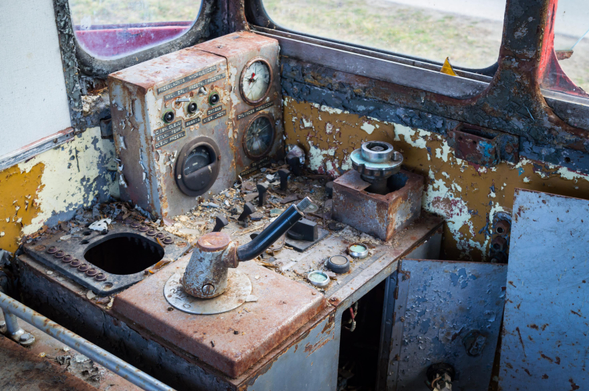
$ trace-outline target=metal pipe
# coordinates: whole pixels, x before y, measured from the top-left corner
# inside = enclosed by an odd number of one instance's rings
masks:
[[[307,196],[297,205],[292,205],[285,211],[265,229],[251,241],[237,248],[237,257],[239,261],[245,261],[253,259],[262,253],[285,233],[297,222],[304,216],[301,211],[307,208],[312,202]]]
[[[20,337],[20,335],[24,334],[24,330],[19,326],[18,321],[16,316],[10,312],[9,312],[3,308],[3,312],[5,324],[7,329],[7,334],[10,338],[14,339]]]
[[[70,331],[0,291],[0,307],[7,313],[14,314],[44,332],[119,375],[135,385],[140,387],[145,390],[159,390],[174,391],[174,389],[127,363],[119,358]]]

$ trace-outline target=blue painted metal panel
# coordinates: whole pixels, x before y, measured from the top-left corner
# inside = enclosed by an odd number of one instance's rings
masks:
[[[504,326],[504,333],[501,349],[501,364],[499,384],[503,391],[520,390],[589,390],[589,201],[539,192],[516,189],[512,227]]]
[[[395,305],[392,351],[387,382],[389,390],[426,391],[426,371],[431,364],[444,362],[453,366],[456,371],[456,379],[453,385],[454,391],[488,391],[504,305],[507,265],[486,263],[419,260],[403,260],[399,270],[397,298]]]

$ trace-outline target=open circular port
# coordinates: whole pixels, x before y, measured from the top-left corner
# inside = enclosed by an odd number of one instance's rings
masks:
[[[162,259],[164,255],[164,248],[156,242],[134,233],[122,233],[107,236],[93,244],[87,249],[84,255],[85,260],[107,272],[118,275],[126,275],[140,272],[153,265]]]

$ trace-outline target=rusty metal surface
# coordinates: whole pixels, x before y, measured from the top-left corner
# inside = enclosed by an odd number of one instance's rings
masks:
[[[222,57],[207,53],[192,47],[163,56],[109,75],[109,89],[115,148],[120,162],[118,166],[120,178],[119,183],[121,198],[132,201],[147,210],[161,217],[171,216],[186,212],[196,205],[195,197],[184,194],[177,186],[175,173],[177,157],[183,146],[199,137],[206,136],[214,141],[219,151],[219,175],[207,194],[215,194],[231,186],[237,177],[234,160],[233,129],[228,122],[228,106],[230,102],[226,60]],[[198,109],[193,115],[186,111],[187,99],[197,103]],[[164,112],[174,112],[174,120],[168,125],[162,119]],[[209,96],[214,91],[220,95],[219,104],[210,105]]]
[[[64,371],[56,365],[24,348],[10,340],[0,335],[0,388],[4,391],[47,391],[51,390],[74,391],[88,391],[97,389],[69,373]]]
[[[223,293],[213,298],[206,298],[202,299],[188,294],[183,286],[186,274],[177,273],[171,276],[166,283],[164,289],[164,295],[169,304],[181,311],[193,314],[202,315],[223,313],[237,308],[246,302],[252,291],[252,283],[248,276],[236,269],[228,269],[227,278],[227,287]]]
[[[400,391],[430,391],[425,382],[428,366],[437,363],[448,363],[457,371],[452,390],[458,391],[488,391],[504,307],[507,265],[476,262],[462,262],[431,260],[402,260],[399,264],[396,290],[389,293],[389,300],[395,303],[392,318],[393,326],[388,360],[386,389]]]
[[[582,199],[516,188],[511,238],[505,309],[499,378],[499,385],[501,390],[586,390],[589,379],[587,368],[587,331],[589,327],[589,317],[586,303],[589,296],[589,247],[587,239],[589,235],[589,201]]]
[[[139,243],[139,237],[144,248],[148,246],[154,254],[157,252],[162,254],[161,263],[169,262],[177,258],[185,249],[188,245],[185,241],[173,235],[167,233],[160,239],[153,236],[148,227],[130,220],[125,222],[112,221],[108,234],[104,235],[97,231],[89,230],[80,231],[76,234],[65,235],[61,230],[52,235],[46,235],[24,245],[23,248],[26,254],[50,267],[61,275],[65,276],[100,295],[106,295],[115,293],[145,278],[146,272],[152,265],[146,265],[145,270],[127,274],[120,274],[109,272],[87,260],[84,255],[92,248],[111,239],[129,237],[128,243]],[[142,262],[143,259],[129,259],[129,263],[136,262]]]
[[[314,290],[283,277],[252,262],[242,262],[238,269],[249,276],[253,284],[253,294],[258,298],[257,302],[248,303],[237,310],[217,315],[193,315],[174,310],[170,311],[170,307],[163,295],[164,284],[173,273],[182,272],[186,264],[185,260],[171,265],[150,278],[120,294],[115,298],[113,309],[116,313],[126,318],[164,340],[180,348],[231,377],[237,377],[250,367],[322,310],[326,304],[324,298]]]
[[[519,138],[509,134],[466,124],[461,124],[448,132],[448,145],[455,149],[455,156],[473,163],[489,167],[495,166],[501,161],[507,161],[516,164],[519,160]]]
[[[278,40],[245,31],[241,31],[202,43],[198,45],[199,50],[211,53],[226,58],[229,75],[229,84],[233,86],[230,96],[231,100],[229,117],[232,122],[233,133],[228,135],[233,139],[236,164],[238,174],[250,167],[257,162],[263,161],[266,156],[273,158],[281,157],[283,150],[282,95]],[[272,77],[268,95],[261,101],[253,105],[247,102],[242,95],[239,87],[243,69],[255,58],[266,60],[270,66]],[[260,115],[267,115],[273,120],[275,131],[272,147],[267,155],[258,156],[254,159],[248,156],[242,146],[245,133],[251,122]],[[240,11],[243,12],[243,5]]]
[[[35,327],[19,319],[20,324],[25,331],[35,334],[36,339],[34,344],[26,348],[26,352],[33,357],[42,358],[52,364],[54,372],[63,373],[69,373],[95,389],[109,391],[138,391],[142,389],[87,358],[74,349],[69,349],[61,342],[47,334],[41,332]],[[0,312],[0,320],[3,315]],[[4,349],[0,346],[0,350]]]
[[[335,180],[333,187],[333,218],[386,241],[390,241],[394,234],[407,226],[420,215],[421,207],[421,198],[424,184],[422,176],[402,170],[396,177],[402,176],[406,178],[405,184],[399,189],[384,195],[371,193],[359,189],[360,174],[355,171],[350,171]]]

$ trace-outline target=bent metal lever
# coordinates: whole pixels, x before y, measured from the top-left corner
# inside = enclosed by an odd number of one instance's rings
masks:
[[[308,207],[313,202],[306,196],[299,204],[291,206],[250,242],[240,246],[237,249],[237,257],[238,261],[246,261],[254,258],[261,254],[293,226],[297,222],[304,217],[302,211]]]
[[[188,263],[181,281],[185,292],[195,297],[206,299],[214,298],[222,294],[227,288],[228,269],[237,267],[240,261],[245,261],[255,258],[267,249],[297,222],[304,217],[302,212],[313,202],[307,197],[296,205],[292,205],[275,220],[252,241],[241,246],[237,247],[225,232],[212,232],[200,237]]]

